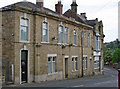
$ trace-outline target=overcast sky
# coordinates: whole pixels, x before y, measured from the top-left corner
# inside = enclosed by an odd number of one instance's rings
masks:
[[[78,13],[81,13],[86,12],[88,19],[93,19],[98,18],[98,20],[102,20],[103,22],[104,27],[104,31],[105,37],[104,42],[108,42],[116,40],[118,37],[118,0],[76,0],[76,1],[78,5]],[[53,10],[55,10],[55,4],[56,4],[58,0],[44,0],[44,6]],[[62,0],[63,8],[63,13],[67,10],[71,8],[70,6],[72,2],[72,0]],[[1,7],[11,4],[21,1],[23,0],[1,0],[0,3],[0,7]],[[35,0],[26,0],[34,3],[37,1]]]

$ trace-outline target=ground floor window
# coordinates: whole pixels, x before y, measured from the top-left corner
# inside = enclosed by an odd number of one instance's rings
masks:
[[[77,65],[78,61],[78,58],[76,57],[72,57],[72,71],[77,71],[78,69],[78,63]]]
[[[87,69],[87,57],[83,57],[83,68],[84,70]]]
[[[94,69],[99,69],[99,61],[100,63],[99,57],[95,57],[94,62]]]
[[[49,56],[48,59],[48,73],[52,73],[56,72],[56,56]]]

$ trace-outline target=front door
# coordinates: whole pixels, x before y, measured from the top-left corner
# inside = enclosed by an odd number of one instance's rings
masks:
[[[68,58],[65,58],[65,78],[68,78]]]
[[[22,83],[27,83],[27,67],[28,55],[28,51],[26,50],[22,50],[21,53],[21,77]]]

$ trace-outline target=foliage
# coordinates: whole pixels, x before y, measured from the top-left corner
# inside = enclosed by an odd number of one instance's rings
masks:
[[[112,61],[113,63],[117,63],[120,62],[120,49],[118,47],[114,52],[112,56]]]
[[[111,62],[112,60],[112,50],[106,48],[105,50],[104,48],[104,54],[105,64],[107,62]]]
[[[112,61],[112,57],[115,50],[115,49],[120,48],[120,43],[117,38],[115,41],[107,43],[104,44],[104,61],[105,63],[108,62],[110,63]],[[114,61],[113,60],[113,62],[114,62]]]

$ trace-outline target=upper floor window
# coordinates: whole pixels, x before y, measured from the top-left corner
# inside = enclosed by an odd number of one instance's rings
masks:
[[[42,42],[48,42],[48,23],[47,22],[43,22],[43,26],[42,35]]]
[[[88,34],[88,48],[90,45],[90,34]]]
[[[66,43],[67,45],[68,41],[68,28],[66,26],[64,29],[64,43]]]
[[[83,47],[84,43],[84,32],[81,32],[81,42],[82,42],[81,44]]]
[[[78,44],[77,43],[77,33],[75,29],[74,31],[74,45]]]
[[[96,50],[100,50],[100,37],[98,35],[96,38]]]
[[[58,31],[59,31],[58,34],[58,43],[63,43],[63,26],[60,25]]]
[[[28,38],[29,34],[29,20],[25,18],[22,17],[20,21],[20,40],[23,41],[28,41],[29,37]]]

